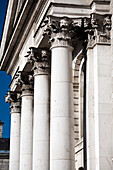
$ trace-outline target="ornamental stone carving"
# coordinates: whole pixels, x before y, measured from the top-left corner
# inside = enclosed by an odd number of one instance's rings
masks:
[[[94,35],[90,36],[89,41],[92,46],[94,43],[100,43],[98,42],[103,43],[110,43],[110,38],[111,22],[111,16],[110,14],[102,15],[93,13],[92,15],[91,13],[91,28],[90,28],[93,34]]]
[[[20,86],[22,91],[22,95],[24,93],[33,93],[33,79],[32,72],[27,72],[21,71],[23,72],[19,71],[18,74],[17,78],[16,76],[17,79],[16,84]]]
[[[34,75],[37,74],[49,74],[50,72],[50,52],[46,49],[40,49],[42,48],[38,49],[33,47],[30,47],[30,54],[26,57],[28,58],[28,62],[32,64],[32,70],[34,71]]]
[[[6,102],[11,104],[10,109],[11,107],[11,113],[14,113],[12,112],[17,113],[21,112],[21,93],[20,92],[12,91],[8,91],[8,92],[5,98]]]
[[[71,19],[67,17],[59,18],[50,16],[49,15],[45,21],[44,20],[44,25],[41,27],[44,27],[44,32],[43,34],[45,37],[46,33],[49,37],[49,41],[51,42],[52,46],[61,45],[59,46],[63,45],[63,46],[67,45],[71,45],[71,41],[73,38],[73,31],[74,29],[72,19]]]
[[[88,18],[77,18],[71,19],[67,17],[60,18],[51,16],[48,16],[44,22],[43,26],[42,24],[43,31],[44,29],[43,34],[44,36],[47,35],[49,36],[49,41],[50,41],[52,46],[65,45],[69,45],[73,46],[74,43],[77,38],[77,40],[88,41],[88,45],[90,45],[90,46],[96,43],[102,42],[103,43],[110,43],[110,39],[111,21],[111,16],[110,14],[102,15],[96,13],[92,13],[90,17]]]

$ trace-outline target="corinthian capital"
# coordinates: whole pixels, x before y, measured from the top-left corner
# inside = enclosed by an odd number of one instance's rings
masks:
[[[33,93],[33,79],[32,72],[28,72],[20,71],[19,70],[17,78],[15,79],[17,79],[16,83],[21,87],[22,93],[25,92],[26,93],[30,93],[28,92]]]
[[[75,18],[71,19],[67,17],[57,18],[59,17],[48,16],[44,23],[42,27],[44,31],[43,32],[43,36],[48,35],[49,37],[50,43],[51,41],[52,46],[59,45],[73,45],[75,41],[79,41],[80,40],[84,41],[88,40],[90,43],[91,44],[99,42],[110,42],[110,38],[111,20],[111,15],[109,14],[103,15],[92,13],[90,17],[89,18],[83,17],[85,18]]]
[[[49,36],[50,40],[50,41],[52,44],[53,46],[56,42],[56,44],[63,42],[64,45],[66,45],[70,44],[72,38],[72,34],[73,26],[72,19],[71,19],[67,17],[57,18],[58,17],[48,16],[44,22],[43,28],[44,26],[44,31],[43,35],[47,35],[46,34]]]
[[[5,98],[6,102],[6,103],[10,103],[11,104],[10,109],[11,107],[11,113],[14,113],[12,112],[17,113],[15,112],[19,113],[21,109],[21,93],[20,92],[12,91],[8,91],[8,92]]]
[[[111,37],[110,33],[111,27],[111,16],[110,14],[102,15],[94,13],[92,13],[91,16],[91,25],[90,29],[92,30],[93,34],[89,37],[89,41],[90,45],[92,45],[96,43],[110,43]]]
[[[28,57],[28,61],[31,62],[32,62],[33,66],[32,69],[34,72],[34,74],[49,74],[50,72],[50,52],[46,49],[38,48],[30,47],[30,53]]]
[[[82,41],[87,40],[88,35],[87,37],[86,29],[89,29],[91,25],[90,20],[90,18],[72,18],[64,17],[60,18],[51,16],[48,16],[46,20],[44,21],[44,25],[41,27],[44,27],[44,32],[43,34],[44,36],[47,35],[49,36],[49,39],[52,45],[52,47],[55,46],[75,46],[76,42],[78,41]]]

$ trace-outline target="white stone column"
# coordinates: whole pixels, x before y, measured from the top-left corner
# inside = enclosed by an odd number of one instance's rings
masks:
[[[100,44],[102,43],[98,44],[94,47],[94,101],[95,121],[95,152],[96,166],[96,170],[100,170],[103,169],[107,170],[109,169],[113,169],[112,163],[112,159],[113,153],[112,148],[111,150],[113,143],[112,139],[113,127],[113,123],[112,118],[113,120],[112,105],[112,79],[111,74],[112,70],[111,63],[112,60],[110,48],[111,50],[111,48],[109,44]]]
[[[87,53],[87,80],[86,85],[87,83],[87,92],[86,90],[87,94],[86,95],[87,97],[86,102],[87,100],[86,111],[86,119],[87,125],[86,123],[87,139],[87,170],[95,170],[96,168],[95,163],[96,165],[95,152],[95,120],[94,103],[94,60],[95,56],[93,54],[94,51],[93,48],[88,48]]]
[[[20,95],[18,96],[17,97],[17,93],[12,91],[9,91],[7,96],[6,98],[6,102],[9,102],[11,105],[11,128],[10,137],[11,135],[10,140],[10,158],[9,169],[12,170],[19,170],[19,166],[20,154],[20,127],[21,111],[21,106]]]
[[[113,169],[112,163],[113,149],[112,151],[113,141],[112,135],[113,133],[113,123],[112,119],[113,115],[112,110],[112,65],[111,46],[110,42],[111,36],[110,37],[111,22],[110,15],[104,15],[100,17],[100,15],[98,14],[92,14],[91,23],[93,28],[96,28],[91,30],[95,31],[94,32],[93,36],[89,36],[89,42],[88,44],[92,50],[88,51],[88,63],[87,68],[89,72],[90,73],[87,73],[87,107],[87,151],[88,155],[87,158],[88,158],[87,162],[88,164],[87,169],[98,170],[105,169],[103,170]]]
[[[111,30],[111,51],[112,65],[112,81],[113,79],[113,56],[112,58],[113,54],[113,0],[111,0],[110,5],[110,12],[112,15],[112,20],[111,18],[112,23]],[[113,110],[113,80],[112,82],[112,110]],[[113,166],[113,155],[112,157],[112,168]],[[113,154],[113,144],[112,146],[112,156]],[[112,142],[113,140],[113,132],[112,134]],[[112,130],[113,128],[113,123],[112,124]],[[113,115],[113,111],[112,111],[112,115]],[[113,122],[113,118],[112,121]]]
[[[33,87],[31,83],[30,85],[29,79],[27,83],[25,82],[24,81],[27,78],[25,77],[24,76],[23,81],[24,83],[22,85],[22,100],[21,117],[21,132],[20,149],[20,170],[32,170],[32,153],[33,137],[33,98],[34,100],[33,93]]]
[[[67,18],[63,18],[58,24],[53,22],[54,28],[56,25],[55,31],[51,28],[52,24],[48,24],[46,28],[45,27],[45,32],[49,33],[48,32],[49,28],[51,30],[50,35],[51,33],[51,53],[52,51],[51,58],[52,62],[51,63],[51,117],[50,122],[51,120],[50,133],[50,170],[74,170],[75,168],[75,164],[74,137],[74,121],[73,100],[73,95],[72,74],[72,52],[73,48],[70,46],[69,41],[71,38],[69,34],[68,35],[68,30],[70,22]],[[60,32],[58,31],[61,30]]]
[[[58,47],[52,47],[52,59],[51,80],[51,137],[50,148],[51,164],[50,169],[53,170],[63,170],[61,169],[69,170],[73,170],[74,168],[74,125],[73,100],[73,96],[72,75],[72,48],[69,46],[62,46],[62,45]]]
[[[37,58],[38,62],[34,62],[34,118],[33,125],[34,123],[33,130],[33,170],[50,170],[50,127],[50,67],[49,60],[47,55],[47,51],[38,49],[38,54],[35,55],[35,53],[33,56]],[[34,49],[32,47],[31,50],[33,54]],[[32,54],[31,53],[31,57],[32,59]],[[40,57],[40,58],[37,57],[41,56]]]

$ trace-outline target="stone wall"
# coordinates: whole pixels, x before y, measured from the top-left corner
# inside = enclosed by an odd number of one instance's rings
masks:
[[[9,144],[10,140],[9,138],[0,138],[0,170],[8,170],[9,168],[9,150],[10,142]]]
[[[9,153],[0,153],[0,170],[8,170],[9,168]]]

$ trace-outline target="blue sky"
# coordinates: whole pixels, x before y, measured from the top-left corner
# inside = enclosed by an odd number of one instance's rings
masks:
[[[11,76],[7,75],[7,73],[3,71],[0,71],[0,119],[3,123],[4,121],[3,136],[5,138],[9,138],[10,134],[10,111],[9,107],[10,105],[5,103],[5,99],[4,97],[9,89],[9,85],[11,80]],[[2,32],[5,16],[5,14],[7,3],[8,0],[0,0],[0,41],[1,39]]]

